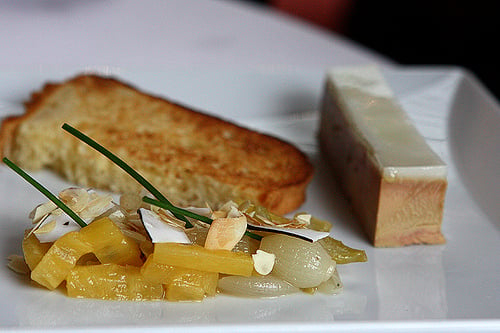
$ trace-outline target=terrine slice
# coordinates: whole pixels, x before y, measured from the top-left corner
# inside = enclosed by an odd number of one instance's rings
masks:
[[[322,150],[330,161],[336,178],[352,207],[354,213],[362,224],[375,247],[393,247],[414,244],[437,244],[445,242],[441,229],[445,196],[447,185],[447,167],[437,154],[431,149],[400,105],[378,67],[366,66],[335,68],[328,71],[321,108],[321,119],[319,137]]]

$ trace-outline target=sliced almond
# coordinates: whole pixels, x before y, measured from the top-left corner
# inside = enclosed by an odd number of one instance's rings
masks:
[[[73,210],[77,212],[81,211],[88,204],[90,195],[86,189],[82,188],[77,188],[71,187],[61,191],[59,194],[59,198],[67,205]]]
[[[251,255],[254,263],[254,268],[256,272],[262,275],[268,275],[272,270],[274,266],[275,260],[275,255],[271,253],[266,252],[262,250],[258,250],[257,249],[256,254]]]
[[[308,214],[298,214],[293,218],[298,222],[306,226],[310,224],[312,215]]]
[[[247,227],[247,221],[245,215],[240,215],[239,217],[221,218],[216,218],[210,226],[205,243],[205,248],[210,249],[221,249],[232,250],[237,243],[242,239]]]
[[[52,220],[48,222],[43,224],[37,229],[33,232],[37,235],[43,234],[45,233],[49,233],[55,229],[56,225],[57,225],[56,220]]]
[[[210,217],[214,220],[217,219],[221,218],[225,218],[227,216],[227,212],[219,210],[217,210],[212,212]]]
[[[33,224],[35,224],[39,222],[42,218],[50,213],[56,209],[57,209],[57,205],[55,204],[51,201],[50,201],[43,204],[38,205],[30,214],[29,216],[32,220]]]
[[[23,257],[19,255],[11,255],[7,258],[8,262],[7,266],[13,271],[19,274],[26,274],[26,275],[30,273],[30,270],[25,261]]]
[[[92,221],[96,217],[101,215],[105,212],[113,207],[114,205],[112,201],[113,200],[111,196],[107,195],[108,196],[93,196],[90,201],[88,201],[86,206],[85,206],[80,210],[75,210],[80,213],[78,215],[88,223]]]

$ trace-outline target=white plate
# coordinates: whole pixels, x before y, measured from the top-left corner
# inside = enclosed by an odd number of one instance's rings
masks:
[[[467,73],[454,68],[408,68],[384,70],[389,82],[418,127],[439,155],[450,164],[449,183],[445,209],[443,230],[448,242],[441,246],[414,246],[396,249],[374,249],[353,220],[316,146],[317,110],[321,97],[324,71],[320,69],[246,69],[186,71],[138,70],[100,68],[131,82],[141,88],[274,134],[294,142],[310,155],[316,167],[316,173],[308,192],[308,199],[302,209],[334,222],[333,235],[351,246],[365,249],[369,259],[367,263],[347,265],[339,268],[346,290],[339,296],[300,295],[264,300],[246,299],[220,296],[197,303],[144,302],[140,303],[71,299],[58,292],[51,292],[33,287],[27,280],[4,267],[0,269],[0,329],[104,329],[129,330],[169,328],[174,331],[238,331],[350,331],[423,330],[445,331],[494,330],[500,328],[500,273],[498,255],[500,251],[499,223],[500,171],[500,107],[477,81]],[[27,215],[33,206],[45,199],[6,167],[0,165],[0,255],[4,258],[13,253],[19,254],[23,230],[29,225]],[[35,71],[4,69],[0,77],[0,117],[22,111],[20,103],[45,81],[64,78],[77,71],[42,68]],[[38,172],[33,175],[55,192],[69,185],[49,172]]]

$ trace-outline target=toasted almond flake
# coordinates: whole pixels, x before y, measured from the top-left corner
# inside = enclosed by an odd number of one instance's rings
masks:
[[[285,234],[296,237],[313,242],[326,237],[329,236],[329,232],[323,232],[305,228],[298,227],[291,225],[287,227],[282,225],[276,226],[271,226],[263,224],[254,218],[247,216],[247,221],[249,229],[256,230]]]
[[[191,207],[185,207],[184,209],[193,213],[204,216],[209,217],[212,211],[210,208],[206,207],[193,207],[189,206]]]
[[[59,208],[56,209],[49,214],[55,216],[60,216],[64,214],[65,214],[63,210]]]
[[[141,207],[142,203],[142,198],[140,194],[138,193],[125,193],[120,196],[120,206],[125,210],[128,212],[134,212],[138,210]]]
[[[55,220],[50,221],[50,222],[42,224],[39,228],[34,231],[35,234],[38,235],[46,233],[49,233],[55,229],[56,225],[57,225],[56,220]]]
[[[61,191],[59,194],[59,198],[67,205],[73,210],[77,212],[81,211],[89,203],[90,195],[88,190],[81,188],[77,188],[71,187]]]
[[[58,196],[67,206],[83,219],[87,224],[99,217],[111,214],[116,205],[110,195],[99,195],[96,191],[89,189],[71,187],[61,191]],[[53,202],[49,201],[36,207],[30,214],[35,226],[30,233],[34,233],[41,242],[52,242],[61,236],[71,231],[79,230],[80,226],[73,221],[64,211],[56,206]]]
[[[210,217],[214,220],[220,218],[225,218],[227,216],[227,212],[218,210],[212,212]]]
[[[34,224],[38,223],[41,219],[56,209],[57,209],[57,205],[55,204],[51,201],[38,205],[30,214],[29,216],[32,220],[33,225]]]
[[[102,214],[114,206],[111,196],[97,196],[88,201],[85,207],[78,211],[80,217],[88,223],[92,221],[96,217]]]
[[[46,214],[48,215],[43,216],[30,231],[26,234],[24,238],[26,239],[38,229],[48,217],[51,214]]]
[[[211,223],[204,246],[208,249],[221,249],[232,250],[236,244],[240,241],[246,231],[247,223],[246,217],[243,214],[238,217],[224,218],[217,218]]]
[[[219,209],[221,211],[229,212],[232,208],[234,208],[238,209],[238,205],[234,202],[230,200],[228,201],[222,205]]]
[[[252,258],[254,263],[254,268],[256,272],[262,275],[268,275],[272,270],[274,266],[275,260],[275,255],[271,253],[266,252],[262,250],[257,250],[255,254],[252,254]]]
[[[166,223],[174,227],[181,228],[185,228],[185,222],[179,219],[171,212],[162,208],[158,207],[154,205],[150,205],[146,208],[140,208],[142,209],[146,209],[158,215],[158,217]],[[188,219],[191,220],[192,222],[192,219]]]
[[[135,231],[130,230],[126,229],[121,229],[124,235],[133,239],[138,243],[145,241],[147,238],[142,234]]]
[[[233,206],[231,206],[231,207],[227,213],[227,217],[230,218],[236,218],[242,216],[242,214],[238,209],[237,207]]]
[[[160,207],[153,205],[151,205],[147,208],[157,214],[159,214],[162,209]]]
[[[295,221],[296,220],[300,223],[301,223],[305,225],[309,225],[311,220],[311,215],[309,214],[299,214],[294,217]]]
[[[19,274],[24,274],[28,275],[30,272],[30,270],[25,261],[23,257],[19,255],[11,255],[7,257],[8,261],[7,267],[11,269],[13,271]]]
[[[110,211],[104,214],[114,222],[118,224],[119,223],[125,223],[127,219],[125,213],[119,208],[121,207],[114,203],[113,202],[114,206]]]
[[[128,216],[126,220],[126,225],[132,230],[134,230],[140,232],[145,232],[144,226],[138,213],[135,213],[135,214]]]

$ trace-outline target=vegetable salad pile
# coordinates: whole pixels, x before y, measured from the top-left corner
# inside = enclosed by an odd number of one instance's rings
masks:
[[[69,188],[59,193],[58,198],[87,222],[87,226],[81,227],[51,201],[40,205],[31,212],[32,227],[26,230],[22,245],[26,269],[17,269],[29,273],[32,280],[50,290],[65,286],[68,296],[74,297],[116,300],[144,300],[197,301],[221,293],[249,297],[273,297],[302,291],[310,292],[338,293],[343,288],[335,265],[367,260],[364,251],[354,250],[327,236],[315,241],[302,239],[301,234],[294,234],[294,230],[314,227],[321,236],[330,225],[304,213],[297,214],[291,219],[275,216],[264,208],[245,202],[238,204],[231,201],[216,209],[187,207],[187,210],[212,219],[210,224],[189,217],[191,228],[185,228],[185,223],[166,210],[144,202],[139,194],[124,194],[116,204],[110,195],[101,195],[94,191],[81,188]],[[255,231],[249,235],[247,231],[247,220],[281,229],[289,234],[267,231]]]

